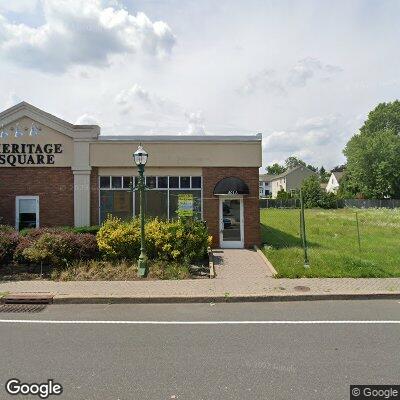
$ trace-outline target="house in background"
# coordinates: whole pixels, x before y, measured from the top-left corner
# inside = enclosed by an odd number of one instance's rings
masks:
[[[316,175],[318,174],[304,166],[300,165],[300,166],[290,169],[279,175],[273,176],[270,183],[272,198],[276,198],[279,191],[283,190],[289,193],[295,191],[299,190],[301,186],[303,181],[307,178],[312,175]]]
[[[259,177],[259,198],[269,196],[271,193],[271,189],[270,185],[271,179],[276,175],[268,174],[260,174]]]
[[[337,193],[340,185],[340,182],[344,174],[344,171],[338,171],[336,172],[332,172],[327,185],[326,187],[326,191],[329,193]]]

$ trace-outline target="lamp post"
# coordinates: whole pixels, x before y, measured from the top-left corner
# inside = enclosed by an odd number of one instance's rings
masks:
[[[138,168],[139,176],[138,182],[138,186],[140,197],[140,222],[141,240],[140,255],[138,261],[138,277],[145,277],[147,273],[147,258],[145,252],[145,248],[144,211],[144,193],[145,189],[144,176],[144,171],[146,163],[148,158],[148,154],[143,148],[140,143],[137,150],[133,155],[134,161]]]

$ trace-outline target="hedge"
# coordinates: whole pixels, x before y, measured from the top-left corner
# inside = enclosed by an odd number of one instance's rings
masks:
[[[147,257],[151,259],[158,259],[189,262],[200,259],[206,256],[207,252],[207,248],[211,243],[211,239],[205,226],[201,221],[180,219],[169,221],[160,220],[156,218],[147,220],[145,226],[145,244]],[[123,221],[115,217],[109,217],[103,224],[97,235],[97,240],[100,252],[104,259],[112,260],[123,259],[128,259],[135,260],[139,257],[140,251],[140,222],[137,218],[127,221]]]

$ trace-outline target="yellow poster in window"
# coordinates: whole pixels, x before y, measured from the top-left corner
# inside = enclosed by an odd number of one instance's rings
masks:
[[[177,214],[180,216],[193,216],[193,194],[179,194],[178,197],[178,207]]]

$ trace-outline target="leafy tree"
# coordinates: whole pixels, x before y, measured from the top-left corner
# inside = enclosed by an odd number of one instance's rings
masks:
[[[336,197],[333,193],[328,193],[323,189],[321,187],[319,178],[315,175],[311,175],[311,176],[304,180],[302,186],[302,191],[304,204],[306,208],[313,208],[317,207],[326,208],[336,208]]]
[[[391,197],[396,198],[400,197],[400,102],[396,101],[392,103],[383,103],[378,105],[374,110],[370,112],[367,120],[361,128],[359,133],[353,136],[349,141],[344,149],[344,153],[347,158],[347,190],[351,190],[355,196],[356,195],[367,198],[378,198]]]
[[[284,173],[286,170],[287,169],[283,166],[277,163],[275,163],[271,165],[266,167],[266,170],[268,174],[278,175]]]
[[[338,165],[333,168],[332,168],[331,172],[342,172],[346,169],[347,165],[345,164],[341,164],[343,165]]]
[[[314,172],[317,172],[318,171],[318,167],[316,167],[310,164],[309,163],[306,167]]]
[[[285,165],[287,169],[291,169],[295,168],[300,165],[306,166],[306,163],[302,160],[295,156],[289,156],[285,161]]]
[[[292,194],[282,189],[277,192],[277,195],[276,199],[279,200],[288,200],[293,198]]]
[[[324,183],[328,182],[330,175],[325,169],[322,165],[321,168],[319,170],[319,175],[321,182],[325,182]]]

